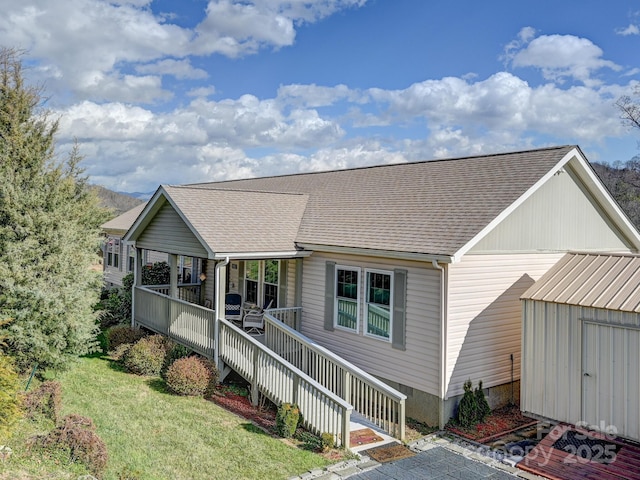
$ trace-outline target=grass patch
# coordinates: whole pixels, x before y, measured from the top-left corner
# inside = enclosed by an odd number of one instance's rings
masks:
[[[160,380],[127,374],[114,367],[108,358],[83,358],[69,371],[57,377],[63,388],[63,414],[75,413],[92,418],[97,427],[97,432],[107,445],[109,457],[105,479],[118,479],[128,475],[142,479],[220,479],[237,478],[283,479],[329,464],[328,460],[311,452],[294,448],[254,427],[241,418],[208,401],[199,398],[181,397],[170,394]],[[74,467],[66,469],[69,476],[49,476],[56,462],[30,466],[21,448],[16,446],[12,458],[0,466],[0,478],[31,478],[17,474],[42,475],[47,472],[47,478],[76,478],[80,471]],[[21,435],[22,441],[29,434],[22,424],[24,431]],[[19,444],[20,438],[16,437],[15,444]],[[64,470],[63,466],[57,465],[58,470]]]

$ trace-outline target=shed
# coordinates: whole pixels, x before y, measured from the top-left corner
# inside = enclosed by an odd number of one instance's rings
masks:
[[[568,253],[521,296],[523,309],[521,392],[521,408],[524,412],[559,421],[581,425],[640,441],[640,256],[631,254],[610,254]]]

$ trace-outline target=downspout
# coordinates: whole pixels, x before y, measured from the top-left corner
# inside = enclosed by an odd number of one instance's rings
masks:
[[[217,368],[221,373],[222,369],[219,360],[219,319],[224,317],[224,292],[226,287],[221,280],[220,268],[229,264],[230,258],[227,256],[224,261],[217,262],[215,266],[215,299],[214,332],[215,337],[214,344],[214,361]]]
[[[446,380],[447,358],[447,318],[446,309],[447,287],[446,283],[447,279],[447,271],[445,267],[440,265],[436,260],[432,260],[433,267],[441,272],[440,279],[440,373],[440,398],[438,403],[439,407],[439,427],[443,428],[447,421],[444,402],[447,400],[446,395]]]

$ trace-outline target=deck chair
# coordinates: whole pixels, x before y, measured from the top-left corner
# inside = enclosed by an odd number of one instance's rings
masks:
[[[238,322],[238,323],[242,321],[242,298],[240,294],[234,293],[227,293],[225,297],[225,318],[233,322]]]
[[[249,334],[255,335],[259,335],[263,333],[264,327],[264,312],[271,307],[273,301],[270,301],[263,309],[249,310],[244,316],[242,320],[242,327],[245,332]]]

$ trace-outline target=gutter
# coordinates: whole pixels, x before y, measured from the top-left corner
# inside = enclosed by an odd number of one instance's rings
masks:
[[[296,243],[297,246],[306,250],[319,251],[330,253],[349,254],[401,260],[436,262],[446,264],[455,262],[455,257],[444,254],[436,254],[382,250],[353,247],[349,247],[306,243]]]

